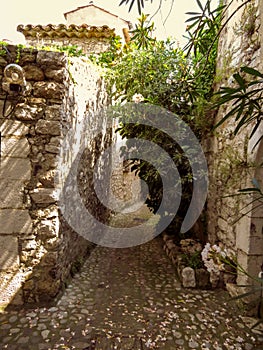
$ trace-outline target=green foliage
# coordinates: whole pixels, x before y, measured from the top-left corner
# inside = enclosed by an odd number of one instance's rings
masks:
[[[115,64],[114,61],[121,55],[121,51],[122,45],[120,36],[115,36],[110,38],[110,47],[108,51],[97,54],[92,54],[88,57],[92,62],[104,68],[110,67],[110,66]]]
[[[212,92],[215,66],[217,44],[213,36],[219,27],[217,15],[216,22],[213,27],[211,18],[210,31],[202,26],[202,32],[198,34],[197,39],[199,43],[194,50],[188,50],[187,54],[173,43],[171,39],[164,41],[157,41],[150,37],[154,24],[149,24],[147,15],[142,15],[136,28],[132,33],[133,37],[130,43],[121,50],[110,50],[109,56],[102,54],[97,56],[95,61],[104,67],[108,66],[107,83],[113,100],[121,104],[133,101],[134,96],[142,95],[145,103],[162,107],[167,111],[174,113],[190,126],[195,135],[201,140],[203,136],[209,129],[211,122],[207,116],[207,109]],[[183,194],[177,216],[173,223],[177,228],[177,232],[180,232],[180,226],[189,206],[192,194],[192,176],[191,167],[188,160],[180,146],[166,134],[144,125],[127,124],[125,121],[118,130],[122,137],[127,139],[127,145],[128,149],[133,147],[129,140],[133,138],[140,138],[153,141],[168,153],[176,165],[180,174]],[[150,163],[135,158],[132,169],[148,184],[150,195],[146,203],[154,213],[159,208],[162,197],[162,175],[168,178],[172,176],[172,172],[170,168],[165,169],[166,174],[160,174]],[[194,24],[189,30],[198,33]],[[167,129],[175,130],[172,122]],[[211,45],[210,53],[207,57],[207,49]],[[193,156],[197,150],[192,150]],[[214,11],[210,16],[214,16]]]
[[[192,82],[188,83],[186,76],[188,72],[193,79],[191,72],[191,62],[185,58],[182,50],[173,47],[173,43],[169,41],[165,42],[160,41],[155,43],[154,45],[150,45],[148,49],[138,49],[134,42],[130,50],[123,54],[113,67],[109,76],[110,80],[109,82],[110,86],[114,83],[116,87],[112,97],[121,102],[126,101],[131,101],[134,94],[142,94],[145,100],[150,103],[164,107],[174,112],[179,112],[183,115],[188,114],[190,109],[190,104],[194,99],[196,94]],[[187,113],[183,113],[184,109]]]
[[[68,56],[73,57],[77,57],[84,56],[84,52],[76,45],[70,45],[68,46],[57,46],[58,50],[62,52],[65,52]]]
[[[208,0],[203,7],[199,0],[196,0],[201,12],[187,12],[186,14],[190,15],[191,17],[185,21],[190,24],[187,28],[188,36],[188,42],[185,48],[190,51],[193,49],[195,56],[201,54],[205,57],[207,57],[208,50],[210,51],[216,49],[213,45],[217,40],[217,35],[221,25],[222,10],[226,7],[224,6],[220,6],[213,10],[211,10],[211,4],[212,0]]]
[[[188,42],[184,49],[187,53],[187,56],[193,55],[193,59],[197,74],[195,75],[196,84],[200,89],[207,90],[203,97],[210,99],[212,95],[213,91],[211,83],[213,83],[215,75],[218,43],[218,34],[221,28],[222,12],[225,6],[220,6],[213,10],[211,10],[211,0],[208,0],[204,6],[197,0],[197,4],[202,12],[188,12],[187,14],[191,16],[186,22],[190,24],[187,28],[188,38],[187,36]]]
[[[257,300],[257,316],[259,319],[252,327],[252,328],[256,328],[259,324],[263,324],[263,263],[261,267],[262,271],[259,273],[258,277],[253,276],[249,274],[244,270],[240,264],[237,264],[237,270],[241,273],[245,275],[250,279],[252,283],[247,285],[237,285],[238,288],[241,288],[247,290],[245,293],[242,293],[237,296],[232,298],[232,300],[245,300],[249,297],[252,297]]]
[[[137,44],[137,48],[147,49],[150,45],[154,43],[155,39],[152,38],[152,32],[154,28],[154,23],[149,24],[148,17],[149,15],[142,14],[140,18],[138,20],[138,24],[134,25],[137,27],[133,30],[129,32],[133,35],[131,40],[135,42]]]
[[[256,18],[257,8],[255,5],[255,4],[248,3],[246,6],[239,24],[239,26],[236,30],[236,33],[239,34],[245,34],[248,36],[252,36],[256,29]]]
[[[242,189],[238,190],[238,192],[234,194],[227,196],[228,197],[244,196],[245,195],[246,197],[250,196],[251,198],[246,205],[242,208],[241,209],[241,215],[232,223],[234,224],[240,220],[242,218],[247,215],[252,211],[254,211],[262,207],[263,205],[263,192],[259,183],[256,178],[252,178],[252,186],[254,187],[249,187]],[[252,208],[251,210],[251,206],[252,204]]]
[[[251,127],[250,139],[254,135],[262,121],[263,113],[262,105],[263,99],[263,74],[254,68],[245,66],[240,68],[240,71],[234,74],[233,78],[235,85],[232,87],[221,87],[216,95],[219,97],[215,105],[217,107],[227,104],[228,106],[230,103],[230,111],[216,124],[215,128],[217,128],[230,118],[234,117],[237,124],[233,133],[236,135],[242,127]],[[262,138],[262,137],[256,142],[256,146]]]
[[[229,107],[229,110],[225,116],[219,121],[215,127],[215,129],[231,118],[234,118],[236,125],[234,131],[235,136],[242,128],[250,128],[250,138],[256,133],[262,121],[263,111],[262,109],[263,95],[262,85],[263,81],[263,74],[259,71],[253,68],[244,65],[238,72],[234,74],[232,80],[235,86],[227,87],[221,87],[217,94],[218,99],[214,107],[224,106],[225,105]],[[236,267],[239,272],[249,277],[254,283],[250,285],[237,285],[240,287],[248,289],[247,293],[243,293],[233,299],[233,300],[244,299],[250,296],[254,298],[258,298],[258,316],[260,320],[254,324],[253,328],[263,322],[263,264],[261,268],[262,270],[260,277],[255,277],[248,274],[241,265],[236,262]],[[263,193],[259,183],[255,177],[252,181],[253,186],[239,190],[237,194],[231,195],[230,197],[248,195],[252,198],[242,210],[243,212],[240,216],[234,223],[250,213],[262,207],[263,203]],[[255,147],[261,141],[263,136],[260,136],[254,146]]]
[[[5,47],[9,44],[3,41],[0,41],[0,56],[5,56],[7,52],[6,53]]]
[[[61,46],[59,45],[52,45],[48,46],[44,46],[38,47],[39,50],[52,51],[64,52],[70,57],[78,57],[83,56],[85,55],[83,51],[76,45]]]
[[[18,44],[16,47],[16,56],[15,63],[16,63],[18,64],[20,60],[21,56],[21,51],[22,53],[23,48],[27,47],[26,46],[22,44]]]
[[[129,12],[130,12],[134,5],[135,1],[136,0],[123,0],[119,3],[119,7],[120,6],[124,4],[126,5],[129,4]],[[142,11],[142,10],[144,7],[144,0],[137,0],[137,8],[140,15],[141,15]],[[151,4],[153,1],[154,0],[151,0]]]
[[[195,89],[193,82],[193,74],[190,60],[185,58],[183,51],[173,47],[173,43],[169,41],[165,42],[156,42],[149,44],[147,49],[136,46],[136,42],[132,43],[129,51],[123,54],[117,64],[112,66],[111,73],[109,77],[109,86],[115,86],[115,90],[112,95],[114,99],[121,102],[132,101],[134,95],[139,94],[143,95],[145,102],[162,107],[178,115],[188,123],[194,125],[194,107],[196,99],[199,94]],[[165,150],[179,167],[184,195],[178,214],[182,219],[186,212],[191,198],[192,186],[192,177],[189,163],[183,152],[175,142],[165,134],[160,131],[152,129],[143,125],[125,124],[120,127],[119,133],[122,137],[128,139],[127,143],[128,150],[132,145],[128,140],[134,138],[140,138],[153,141]],[[161,176],[151,164],[142,160],[138,161],[135,160],[132,170],[136,170],[138,175],[142,179],[148,184],[150,195],[147,199],[146,203],[155,213],[159,207],[162,197],[162,183]],[[169,179],[172,175],[172,171],[168,168],[165,174],[160,174]],[[201,130],[195,130],[199,135],[201,137]],[[187,80],[187,74],[191,77],[190,81]],[[168,128],[173,129],[174,125],[169,125]]]
[[[215,127],[215,129],[231,118],[235,118],[236,125],[234,131],[235,136],[242,128],[250,128],[250,139],[256,133],[262,121],[263,113],[262,105],[263,101],[263,74],[254,68],[244,66],[239,69],[241,70],[233,75],[233,80],[235,84],[233,87],[221,87],[216,95],[219,97],[215,105],[217,107],[224,105],[229,106],[229,110],[225,116],[219,121]],[[238,191],[238,193],[231,196],[242,195],[248,195],[252,196],[252,200],[241,210],[244,211],[236,221],[240,220],[244,216],[251,212],[250,206],[253,205],[253,211],[261,207],[263,203],[263,194],[259,184],[255,178],[252,181],[254,187],[245,188]],[[263,137],[262,135],[254,144],[254,149],[259,143]]]
[[[204,267],[202,259],[201,252],[197,251],[195,253],[190,255],[191,254],[183,254],[182,256],[184,264],[188,267],[190,267],[196,270]]]

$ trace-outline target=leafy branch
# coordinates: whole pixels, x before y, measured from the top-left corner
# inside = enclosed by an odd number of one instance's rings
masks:
[[[235,15],[238,12],[246,5],[251,2],[251,0],[247,0],[236,8],[227,19],[223,22],[225,18],[228,9],[232,4],[234,0],[231,0],[228,5],[219,5],[215,10],[211,10],[211,0],[207,0],[206,4],[203,7],[200,0],[196,0],[198,5],[201,10],[201,13],[193,12],[186,13],[194,17],[189,18],[186,22],[194,22],[189,26],[187,30],[189,35],[187,44],[184,49],[186,51],[187,49],[187,56],[189,56],[193,50],[195,55],[199,51],[203,54],[204,62],[203,67],[205,67],[198,72],[201,76],[205,68],[210,59],[211,53],[217,45],[217,43],[222,32]],[[203,44],[207,44],[205,38],[207,36],[214,38],[209,42],[208,40],[209,46]]]
[[[123,0],[119,3],[119,7],[120,6],[124,4],[126,5],[130,4],[129,9],[128,11],[130,12],[133,7],[133,6],[135,2],[135,0]],[[137,0],[137,6],[139,14],[140,14],[141,16],[142,10],[144,7],[144,0]],[[154,0],[151,0],[151,4],[153,1]]]
[[[263,118],[263,110],[262,106],[263,100],[263,74],[257,70],[248,66],[240,67],[240,72],[234,74],[233,77],[236,87],[221,87],[219,91],[215,95],[219,95],[219,100],[215,103],[214,107],[219,107],[228,103],[232,102],[230,110],[214,127],[217,128],[230,118],[235,116],[235,121],[237,124],[234,130],[234,136],[238,133],[240,129],[253,123],[252,129],[250,135],[251,139],[258,129]],[[263,136],[261,136],[253,147],[255,148],[261,140]]]
[[[138,20],[138,24],[135,25],[135,29],[129,32],[132,34],[131,42],[132,41],[136,43],[137,41],[137,48],[147,49],[147,48],[156,41],[152,37],[152,32],[154,28],[154,24],[152,21],[151,25],[148,20],[148,15],[142,14],[140,18]]]

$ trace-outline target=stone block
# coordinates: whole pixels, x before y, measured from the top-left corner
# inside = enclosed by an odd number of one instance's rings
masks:
[[[21,104],[16,108],[15,113],[15,115],[18,120],[25,121],[33,121],[41,117],[43,113],[43,108],[41,107],[33,107],[29,106],[26,104]]]
[[[58,206],[54,205],[51,205],[47,208],[43,208],[31,211],[31,214],[33,218],[40,219],[50,219],[55,218],[59,216],[59,213]]]
[[[50,204],[54,203],[58,200],[57,196],[57,192],[53,189],[45,188],[38,188],[31,192],[30,194],[33,201],[38,204]]]
[[[65,78],[65,69],[60,69],[60,70],[48,68],[45,71],[45,73],[46,77],[60,83],[62,83]]]
[[[191,267],[185,267],[182,271],[182,281],[183,287],[188,288],[194,288],[196,287],[195,272]]]
[[[197,240],[189,239],[184,239],[180,241],[181,251],[186,254],[191,255],[197,253],[195,252],[200,252],[202,251],[202,247],[201,243],[196,241]]]
[[[59,83],[53,82],[36,82],[33,87],[35,97],[39,97],[53,99],[58,99],[60,100],[63,96],[64,89],[64,85]]]
[[[243,284],[241,285],[249,284],[247,285],[253,284],[256,282],[250,277],[248,276],[258,277],[259,272],[261,271],[262,259],[262,254],[258,255],[249,255],[239,249],[238,251],[237,258],[238,262],[246,272],[249,276],[241,272],[238,272],[237,280],[237,284]]]
[[[23,68],[25,72],[25,76],[26,80],[41,81],[43,81],[45,78],[44,72],[43,72],[41,68],[40,68],[35,65],[30,64],[23,67]]]
[[[0,67],[5,67],[8,63],[3,57],[0,57]]]
[[[50,144],[57,146],[60,146],[62,142],[60,137],[51,137],[50,140]]]
[[[24,185],[23,181],[13,180],[12,180],[8,178],[4,178],[6,179],[1,179],[0,184],[0,207],[1,209],[8,208],[23,208],[24,204],[23,203],[23,191]]]
[[[45,266],[50,266],[54,265],[53,266],[57,264],[58,260],[58,252],[50,252],[46,254],[45,255],[42,260],[42,264]]]
[[[210,275],[208,271],[206,269],[202,268],[201,269],[197,269],[195,272],[196,278],[197,287],[201,289],[206,289],[210,287],[211,286],[210,281]]]
[[[10,157],[27,158],[28,155],[30,150],[29,144],[26,138],[6,137],[2,137],[1,142],[1,157],[6,157],[4,156]]]
[[[37,232],[37,236],[41,238],[42,240],[44,239],[58,237],[59,233],[59,219],[57,218],[50,220],[44,220],[39,223],[36,228]]]
[[[31,218],[27,210],[15,209],[0,209],[0,234],[30,234],[32,231],[32,223]]]
[[[226,283],[226,289],[230,295],[231,297],[235,297],[241,294],[242,292],[241,293],[241,288],[236,285],[237,284],[231,283]]]
[[[34,63],[36,60],[36,55],[35,55],[31,53],[24,53],[24,51],[21,55],[21,57],[19,63],[22,65],[30,63]]]
[[[54,188],[55,186],[55,174],[56,174],[55,170],[50,170],[43,174],[39,175],[38,180],[42,183],[45,188]]]
[[[47,106],[47,107],[45,111],[45,119],[48,120],[52,121],[57,121],[61,120],[61,107],[59,106]]]
[[[250,242],[249,231],[245,230],[241,230],[243,231],[239,231],[239,234],[237,234],[236,241],[236,245],[237,249],[241,249],[243,251],[247,253],[249,252]]]
[[[2,135],[2,137],[10,136],[14,136],[25,137],[26,133],[27,135],[29,131],[29,126],[26,125],[19,121],[10,120],[6,120],[0,119],[0,131]]]
[[[57,121],[56,121],[42,120],[42,119],[37,122],[35,129],[37,133],[45,135],[49,135],[56,136],[60,135],[61,131],[61,126],[59,122]]]
[[[45,146],[45,150],[50,153],[55,154],[59,154],[60,150],[60,147],[52,144],[48,144]]]
[[[3,157],[2,159],[1,157],[0,176],[0,182],[2,179],[19,180],[24,180],[22,181],[30,180],[31,176],[31,164],[29,159],[15,158],[7,157]]]
[[[42,98],[28,97],[27,102],[30,106],[39,106],[44,107],[46,104],[46,99]]]
[[[0,270],[6,270],[10,271],[13,270],[17,270],[19,266],[18,242],[18,241],[16,237],[8,236],[0,236]]]
[[[56,52],[48,51],[44,50],[46,51],[39,51],[37,54],[37,63],[42,66],[45,67],[54,68],[52,69],[57,69],[66,65],[67,63],[67,56],[62,52]]]
[[[231,230],[231,226],[229,225],[227,221],[221,218],[219,218],[218,221],[218,225],[219,227],[222,231],[227,232]]]
[[[249,253],[250,245],[250,219],[246,217],[245,217],[238,221],[238,222],[236,226],[237,227],[236,244],[236,248],[241,250],[247,254]]]

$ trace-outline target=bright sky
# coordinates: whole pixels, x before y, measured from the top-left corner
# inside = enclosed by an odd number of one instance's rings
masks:
[[[90,0],[12,0],[4,0],[1,6],[2,14],[0,24],[0,40],[7,39],[17,42],[24,43],[24,36],[16,31],[17,24],[50,24],[66,23],[63,14],[80,6],[89,4]],[[184,22],[188,18],[185,14],[185,12],[198,10],[196,0],[174,0],[174,4],[173,9],[164,27],[162,23],[168,15],[172,0],[163,0],[162,12],[155,16],[153,20],[157,29],[155,34],[159,39],[171,36],[175,38],[182,44],[184,42],[182,38],[186,25]],[[128,6],[123,5],[119,7],[120,0],[93,0],[94,4],[107,10],[135,24],[138,16],[135,0],[134,9],[128,14]],[[143,12],[151,15],[154,14],[158,6],[151,4],[150,0],[146,1],[146,6]],[[154,3],[159,4],[159,1],[154,0]],[[203,4],[206,1],[202,0]],[[213,0],[216,2],[219,0]]]

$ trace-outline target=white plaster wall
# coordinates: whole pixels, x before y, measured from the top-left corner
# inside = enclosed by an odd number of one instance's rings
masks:
[[[78,25],[87,24],[93,26],[100,26],[107,25],[111,29],[115,29],[116,34],[123,38],[123,34],[122,29],[124,28],[128,28],[127,22],[120,18],[109,13],[103,11],[93,6],[89,6],[66,14],[67,24],[74,24]]]

